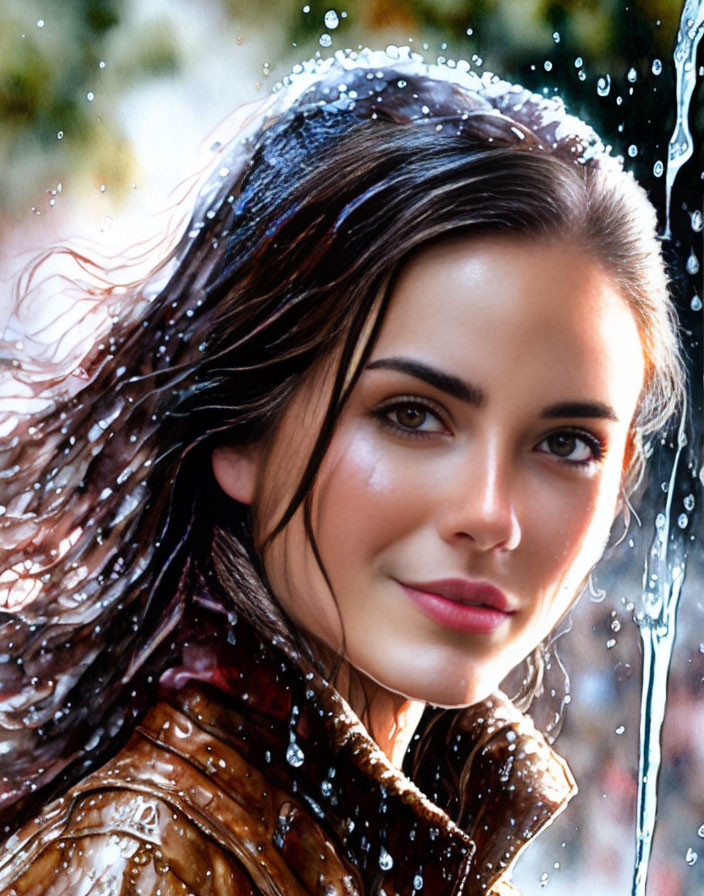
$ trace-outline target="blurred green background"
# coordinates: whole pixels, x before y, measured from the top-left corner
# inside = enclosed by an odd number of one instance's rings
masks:
[[[495,71],[535,89],[559,90],[573,110],[596,125],[621,154],[636,145],[638,152],[631,165],[639,176],[658,158],[664,160],[663,139],[671,123],[673,79],[671,56],[681,5],[680,0],[569,0],[559,3],[548,0],[350,0],[334,8],[330,0],[268,0],[212,0],[208,2],[130,2],[126,0],[5,0],[0,6],[0,209],[14,213],[32,198],[40,202],[39,190],[62,184],[62,190],[104,185],[116,197],[125,197],[140,173],[140,150],[122,114],[125,99],[158,83],[177,86],[195,68],[209,67],[213,54],[221,53],[230,66],[242,65],[234,79],[231,102],[267,89],[274,79],[299,58],[358,44],[410,43],[431,57],[466,58],[480,69]],[[337,14],[337,27],[325,27],[325,15],[332,7]],[[610,89],[603,97],[597,90],[599,78],[610,77]],[[249,52],[253,44],[261,48],[258,60]],[[204,128],[210,123],[204,108]]]

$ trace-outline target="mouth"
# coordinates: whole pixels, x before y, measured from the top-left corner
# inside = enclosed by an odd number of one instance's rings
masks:
[[[500,589],[486,582],[479,582],[458,578],[452,578],[425,582],[397,582],[411,602],[427,616],[437,623],[444,627],[471,634],[490,634],[496,631],[508,621],[515,611],[511,609],[509,600]]]

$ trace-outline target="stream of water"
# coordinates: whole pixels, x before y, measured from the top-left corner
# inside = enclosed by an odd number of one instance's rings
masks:
[[[645,896],[647,877],[657,810],[657,782],[661,761],[661,735],[666,703],[668,674],[675,640],[677,611],[685,576],[687,549],[680,517],[673,513],[676,484],[683,471],[686,409],[683,410],[677,436],[676,450],[667,488],[665,507],[655,519],[655,535],[644,567],[642,608],[637,617],[643,649],[643,678],[641,704],[640,749],[636,834],[636,851],[632,896]],[[671,237],[671,209],[672,189],[679,170],[693,154],[694,146],[688,122],[690,105],[697,78],[696,58],[698,45],[704,31],[704,0],[685,0],[674,55],[676,75],[676,122],[669,146],[666,180],[667,238]]]
[[[666,178],[666,198],[667,220],[665,236],[670,237],[670,211],[672,188],[679,170],[692,155],[694,147],[688,121],[690,105],[697,78],[696,60],[698,45],[704,31],[704,3],[700,0],[685,0],[674,53],[674,59],[676,75],[676,123],[669,144]]]
[[[665,509],[656,518],[656,533],[645,566],[643,580],[643,607],[638,619],[643,650],[643,676],[641,706],[639,779],[637,810],[636,855],[632,896],[644,896],[657,810],[657,781],[661,760],[660,739],[666,704],[667,682],[676,632],[676,615],[685,575],[686,550],[680,538],[681,530],[674,532],[672,524],[672,502],[686,440],[684,434],[685,414],[683,413],[678,433],[678,444],[669,482]]]

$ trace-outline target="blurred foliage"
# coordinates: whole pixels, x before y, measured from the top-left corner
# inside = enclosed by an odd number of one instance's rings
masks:
[[[155,74],[173,73],[178,67],[178,49],[168,22],[146,29],[126,19],[126,0],[64,0],[50,4],[4,0],[0,8],[0,167],[0,207],[11,207],[26,197],[27,188],[52,172],[70,171],[100,183],[109,178],[115,188],[125,187],[132,169],[133,157],[129,142],[123,137],[111,113],[110,98],[126,87]]]
[[[561,93],[571,110],[591,121],[644,182],[651,180],[654,161],[666,162],[667,142],[674,120],[672,51],[683,0],[407,0],[269,0],[264,9],[260,0],[210,0],[207,11],[246,34],[265,33],[273,68],[286,69],[295,59],[350,46],[410,43],[427,57],[467,58],[477,70],[495,71],[535,90]],[[175,76],[185,67],[184,33],[188,35],[188,19],[204,15],[205,7],[196,0],[167,3],[132,0],[2,0],[0,16],[0,209],[26,201],[30,186],[65,171],[101,184],[110,176],[110,189],[118,192],[132,179],[134,156],[114,111],[116,98],[151,78]],[[704,127],[701,83],[693,103],[699,117],[694,126],[700,135]],[[612,83],[606,96],[597,93],[597,80],[608,73]],[[324,15],[332,9],[338,14],[338,26],[327,29]],[[210,49],[206,43],[196,51],[206,60]],[[662,62],[661,74],[652,74],[654,59]]]

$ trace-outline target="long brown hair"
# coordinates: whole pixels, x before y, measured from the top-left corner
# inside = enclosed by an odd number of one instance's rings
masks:
[[[145,703],[144,690],[174,655],[193,596],[248,618],[291,651],[310,651],[304,635],[291,625],[270,591],[252,543],[247,509],[224,496],[210,472],[209,454],[217,443],[245,444],[269,432],[306,374],[323,358],[337,358],[330,404],[303,475],[279,529],[302,504],[311,540],[309,494],[339,413],[376,338],[399,267],[418,248],[449,233],[512,233],[531,239],[566,237],[592,253],[617,280],[639,323],[647,361],[647,379],[632,432],[633,454],[626,489],[639,479],[647,435],[663,426],[676,407],[683,378],[652,208],[642,190],[607,154],[592,131],[566,114],[561,105],[502,82],[396,64],[347,60],[287,85],[273,108],[219,153],[217,170],[204,186],[184,235],[153,276],[122,295],[112,294],[110,331],[48,389],[52,404],[40,412],[5,414],[0,452],[0,526],[3,592],[0,637],[3,821],[55,789],[60,772],[74,779],[108,750]],[[5,345],[8,377],[32,386],[38,368]],[[50,383],[51,364],[41,374]]]

